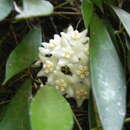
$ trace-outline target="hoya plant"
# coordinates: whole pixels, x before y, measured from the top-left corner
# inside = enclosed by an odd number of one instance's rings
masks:
[[[130,119],[129,114],[129,106],[130,62],[130,18],[129,9],[130,1],[124,0],[65,0],[61,1],[57,0],[53,1],[53,0],[0,0],[0,130],[129,130],[129,125]]]

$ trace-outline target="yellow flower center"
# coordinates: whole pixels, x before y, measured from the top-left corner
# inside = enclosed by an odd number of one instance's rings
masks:
[[[56,82],[56,88],[63,92],[64,91],[65,91],[67,85],[66,84],[64,80],[62,79],[58,80]]]
[[[63,56],[66,58],[70,58],[70,56],[74,53],[70,50],[66,50],[63,52]]]
[[[78,75],[82,78],[84,78],[89,75],[88,67],[86,66],[80,66],[78,71],[77,72]]]
[[[53,43],[50,43],[48,46],[48,48],[52,49],[56,47],[57,46]]]
[[[86,90],[83,88],[79,88],[78,90],[77,88],[75,95],[76,93],[76,98],[79,99],[86,98],[88,94]]]
[[[48,43],[48,48],[52,49],[56,47],[56,41],[52,39],[51,38],[49,45]]]
[[[49,61],[45,61],[47,62],[44,64],[44,69],[46,73],[48,73],[52,71],[53,71],[53,67],[54,67],[53,63]]]
[[[71,36],[71,37],[73,40],[77,40],[81,38],[79,37],[81,37],[79,32],[78,31],[74,31]]]

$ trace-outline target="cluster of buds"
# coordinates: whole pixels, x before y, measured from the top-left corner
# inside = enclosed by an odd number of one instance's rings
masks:
[[[40,77],[47,77],[47,80],[46,85],[50,85],[54,86],[64,95],[68,98],[72,97],[73,98],[77,101],[78,106],[82,105],[83,101],[89,97],[89,90],[90,86],[89,77],[89,70],[88,66],[89,62],[89,37],[86,36],[87,32],[87,30],[80,32],[78,30],[74,30],[72,26],[69,26],[66,32],[61,32],[60,35],[56,34],[54,35],[54,39],[50,39],[49,43],[43,42],[40,48],[39,49],[39,59],[38,64],[42,64],[42,69],[38,72],[37,76]]]

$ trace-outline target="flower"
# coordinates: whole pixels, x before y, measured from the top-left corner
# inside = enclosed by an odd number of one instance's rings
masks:
[[[67,85],[64,79],[58,79],[58,81],[57,79],[55,83],[57,84],[55,85],[58,90],[59,88],[59,90],[64,92],[66,88]]]
[[[77,102],[78,106],[82,105],[83,101],[89,97],[89,90],[90,86],[89,79],[89,66],[88,68],[89,60],[89,37],[86,36],[87,32],[87,30],[80,32],[78,30],[74,30],[72,26],[69,26],[66,32],[62,32],[60,33],[61,35],[56,34],[54,35],[54,39],[49,39],[49,43],[43,42],[39,48],[39,59],[37,63],[37,64],[41,64],[42,62],[42,69],[38,72],[37,76],[40,77],[47,77],[47,81],[46,84],[49,85],[55,86],[57,90],[59,90],[63,95],[65,94],[67,98],[71,98],[70,97],[74,98]]]
[[[77,74],[82,78],[84,78],[89,75],[88,67],[86,66],[82,66],[80,65],[77,71]]]

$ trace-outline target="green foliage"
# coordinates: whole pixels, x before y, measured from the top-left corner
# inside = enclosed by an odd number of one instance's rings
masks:
[[[115,4],[115,0],[92,0],[92,1],[95,5],[101,9],[102,9],[103,3],[109,4],[113,4],[111,5]]]
[[[37,28],[32,29],[24,38],[20,44],[16,47],[10,55],[7,62],[6,67],[6,74],[4,83],[5,83],[11,78],[15,75],[22,71],[28,67],[35,61],[37,60],[38,56],[38,47],[39,47],[42,40],[41,33],[41,29],[39,27],[35,27]]]
[[[88,116],[89,120],[89,126],[90,130],[97,129],[101,127],[99,121],[97,111],[96,105],[92,94],[91,92],[90,99],[88,105],[88,112],[89,116],[88,114],[89,118]]]
[[[126,98],[125,100],[126,95],[125,80],[123,70],[118,56],[114,46],[108,32],[106,28],[100,19],[96,16],[94,16],[91,26],[91,35],[90,60],[91,79],[92,87],[97,106],[99,114],[104,130],[108,130],[110,129],[117,130],[121,130],[125,114],[126,107],[125,109]]]
[[[42,16],[50,15],[53,11],[53,6],[49,1],[43,0],[23,0],[23,10],[22,10],[18,7],[16,3],[14,3],[15,9],[15,10],[20,14],[16,16],[16,19],[22,19],[35,17]],[[4,20],[9,14],[12,10],[13,8],[13,4],[14,0],[0,0],[0,21]]]
[[[130,50],[128,50],[127,58],[128,68],[128,69],[130,73]]]
[[[45,86],[41,88],[40,89],[34,98],[31,104],[31,110],[30,108],[31,114],[31,120],[32,128],[36,130],[71,130],[73,126],[73,120],[72,111],[69,104],[67,102],[55,88],[56,87],[47,86]]]
[[[122,9],[120,8],[119,8],[112,6],[112,7],[116,14],[119,18],[119,19],[123,25],[129,37],[130,37],[130,14]],[[126,44],[128,49],[127,52],[127,57],[128,69],[130,73],[130,44],[128,40],[126,38]]]
[[[29,119],[29,107],[31,99],[30,100],[31,94],[31,90],[32,92],[31,88],[32,88],[31,82],[30,80],[26,80],[20,88],[16,94],[11,101],[11,103],[9,104],[3,120],[0,123],[0,130],[31,130]]]
[[[130,37],[130,14],[125,11],[122,9],[116,7],[112,7],[116,14],[119,18],[127,32]]]
[[[8,15],[11,11],[13,7],[13,0],[0,0],[0,21],[2,21],[5,17],[9,16]]]
[[[92,0],[92,1],[95,5],[101,9],[102,9],[103,0]]]
[[[129,74],[130,72],[130,43],[126,38],[127,50],[127,59],[128,69]]]
[[[18,9],[18,10],[15,11],[18,11],[20,14],[16,16],[16,19],[30,18],[31,17],[43,16],[51,14],[53,11],[53,6],[50,2],[43,0],[23,0],[23,10]],[[19,7],[15,8],[17,9]]]
[[[84,23],[86,27],[86,29],[89,25],[91,21],[93,13],[94,13],[93,10],[93,5],[91,1],[89,0],[83,0],[81,10],[82,8],[82,13],[84,21]]]
[[[113,4],[113,6],[116,2],[116,0],[105,0],[103,1],[107,4]]]
[[[15,82],[6,83],[15,76],[26,69],[30,71],[28,75],[33,81],[33,86],[30,79],[28,79],[23,83],[18,91],[8,105],[3,105],[0,110],[1,110],[0,115],[1,115],[0,122],[0,130],[73,130],[73,114],[70,106],[63,96],[52,86],[45,86],[36,91],[42,81],[36,78],[36,68],[29,68],[38,58],[38,48],[41,44],[42,40],[42,29],[45,34],[45,39],[48,39],[50,31],[48,26],[42,18],[35,18],[41,16],[47,16],[51,14],[59,14],[58,19],[61,15],[68,20],[68,18],[64,14],[70,15],[79,14],[79,10],[80,2],[75,0],[69,0],[62,2],[58,5],[55,5],[60,1],[52,1],[56,7],[48,1],[44,0],[21,0],[15,3],[15,0],[0,0],[0,19],[1,25],[6,25],[9,23],[11,26],[16,24],[21,25],[25,22],[28,27],[36,26],[29,31],[29,32],[10,54],[7,61],[2,57],[3,53],[6,53],[2,47],[4,40],[8,37],[8,33],[10,34],[10,28],[3,41],[2,39],[3,35],[2,27],[0,31],[0,59],[5,60],[0,67],[0,75],[1,77],[0,82],[3,81],[4,76],[1,76],[4,71],[4,66],[6,66],[4,84],[4,90],[11,86],[16,86]],[[130,80],[130,49],[129,45],[130,41],[130,13],[126,12],[123,0],[82,0],[81,5],[81,13],[85,27],[87,28],[90,36],[90,69],[92,93],[89,100],[88,107],[89,124],[90,130],[122,130],[126,111],[126,79]],[[61,22],[59,21],[55,24],[53,16],[46,19],[51,21],[53,26],[57,32],[56,24]],[[127,73],[128,77],[126,77],[123,70],[129,69]],[[33,100],[30,99],[32,95],[32,85],[33,87],[33,93],[37,95],[33,96]],[[127,60],[124,66],[121,64],[120,59],[124,61]],[[44,23],[42,28],[36,25],[40,25],[40,23]],[[12,30],[11,33],[13,32],[14,39],[17,38]],[[21,5],[23,3],[22,9],[17,5]],[[24,19],[20,24],[19,19]],[[10,13],[11,15],[6,20],[6,18]],[[0,83],[0,90],[3,86]],[[46,30],[48,30],[48,33],[46,37]],[[18,85],[22,83],[17,81]],[[18,15],[14,15],[17,11]],[[4,99],[0,93],[0,97]],[[88,122],[85,117],[85,122]],[[62,27],[61,24],[58,29]],[[14,3],[14,10],[13,7],[13,2]],[[56,12],[53,12],[55,8]],[[67,12],[67,7],[69,12]],[[74,10],[74,12],[69,11]],[[116,15],[119,17],[114,17]]]

